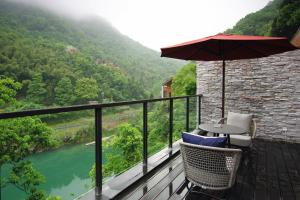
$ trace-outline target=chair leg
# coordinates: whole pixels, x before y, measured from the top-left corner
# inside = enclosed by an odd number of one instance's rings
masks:
[[[189,185],[189,180],[185,177],[185,183],[183,184],[185,184],[188,191],[190,191],[192,187],[192,184],[190,188],[189,189],[188,183]]]
[[[185,188],[187,188],[189,192],[188,184],[189,182],[185,177],[185,181],[184,182],[179,188],[176,192],[179,196]]]
[[[245,166],[248,166],[249,163],[251,165],[252,164],[251,149],[250,147],[246,147],[245,149],[245,147],[241,150],[243,150],[242,158],[241,162],[245,164]]]
[[[184,185],[185,183],[187,190],[188,188],[189,193],[193,194],[197,194],[206,196],[216,200],[224,200],[224,198],[221,198],[214,195],[209,194],[204,192],[192,190],[194,189],[194,185],[192,182],[190,187],[187,185],[191,182],[186,178],[185,177],[185,181]],[[225,193],[225,200],[227,199],[227,194]],[[228,191],[224,191],[226,192]]]

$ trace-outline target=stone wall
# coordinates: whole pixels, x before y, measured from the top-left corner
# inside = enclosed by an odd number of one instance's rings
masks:
[[[230,61],[226,61],[225,98],[225,117],[228,111],[233,111],[243,113],[253,113],[257,121],[257,137],[272,139],[285,140],[295,142],[300,142],[300,50],[296,50],[263,58],[246,60]],[[213,121],[221,117],[221,110],[222,66],[222,62],[217,61],[207,62],[202,61],[197,63],[197,94],[203,94],[201,109],[202,122],[206,122]]]

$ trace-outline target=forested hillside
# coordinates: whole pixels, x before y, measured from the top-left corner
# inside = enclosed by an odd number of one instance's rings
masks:
[[[98,17],[75,20],[55,15],[46,11],[27,5],[13,3],[0,0],[0,75],[14,79],[22,84],[22,88],[17,95],[19,100],[27,100],[36,104],[45,105],[69,105],[81,103],[85,103],[90,100],[105,101],[115,101],[148,98],[151,94],[158,95],[163,80],[173,75],[182,63],[160,58],[159,53],[149,49],[121,34],[107,22]]]
[[[274,0],[269,2],[267,6],[260,10],[254,13],[249,14],[243,18],[231,29],[226,30],[225,32],[228,33],[246,35],[252,35],[275,36],[282,36],[287,37],[291,39],[298,29],[300,25],[300,0]]]

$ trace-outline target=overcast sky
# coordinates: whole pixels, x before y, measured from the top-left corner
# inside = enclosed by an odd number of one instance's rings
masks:
[[[73,16],[80,17],[89,14],[94,14],[102,16],[112,23],[119,31],[144,45],[155,50],[159,51],[159,48],[219,33],[235,25],[235,23],[249,13],[254,12],[264,7],[271,0],[13,0],[39,4],[49,9],[67,13]]]

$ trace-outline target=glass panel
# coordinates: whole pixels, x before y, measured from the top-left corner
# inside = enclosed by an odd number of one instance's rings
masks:
[[[181,133],[184,131],[186,131],[186,99],[175,99],[173,105],[174,110],[173,113],[173,142],[174,142],[181,138]]]
[[[189,113],[189,130],[191,131],[197,128],[198,128],[197,125],[197,97],[191,97],[189,101],[190,101],[189,110],[190,110]]]
[[[0,120],[1,136],[10,136],[10,138],[2,138],[7,142],[3,145],[9,145],[15,148],[10,158],[16,161],[16,156],[22,155],[19,151],[25,152],[24,157],[18,162],[11,162],[2,166],[1,175],[1,180],[6,180],[19,177],[20,183],[26,180],[31,181],[43,180],[36,189],[45,191],[48,195],[59,196],[63,199],[70,200],[75,198],[81,194],[87,192],[93,185],[89,176],[89,172],[94,162],[94,146],[92,142],[94,139],[94,115],[93,111],[82,111],[80,112],[75,112],[28,117],[5,120]],[[20,184],[8,184],[2,190],[2,200],[22,200],[30,195],[20,190],[25,188]],[[14,176],[10,176],[13,168]],[[30,193],[30,188],[26,191]],[[13,144],[8,143],[13,142]]]
[[[169,101],[160,101],[162,102],[158,102],[148,103],[148,157],[168,146],[169,128]]]
[[[123,106],[103,109],[103,152],[103,175],[104,181],[106,181],[113,177],[118,175],[125,171],[131,168],[138,163],[142,161],[143,157],[143,140],[142,109],[142,104],[137,104],[139,105]]]

